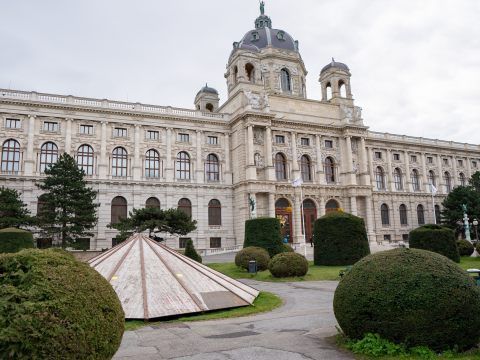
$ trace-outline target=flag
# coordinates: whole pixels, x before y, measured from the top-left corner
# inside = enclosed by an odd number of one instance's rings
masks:
[[[303,183],[303,179],[300,177],[294,180],[293,181],[292,183],[293,187],[297,187],[302,185]]]
[[[432,193],[432,195],[435,195],[437,192],[437,188],[432,184],[430,184],[430,189]]]

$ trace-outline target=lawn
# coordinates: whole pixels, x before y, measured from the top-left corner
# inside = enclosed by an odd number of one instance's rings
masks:
[[[146,326],[152,326],[174,322],[188,322],[195,321],[220,319],[246,316],[270,311],[282,305],[282,301],[280,297],[272,293],[262,291],[254,301],[253,305],[224,310],[220,310],[177,317],[173,319],[172,318],[162,321],[151,321],[129,320],[125,322],[125,331],[134,330]]]
[[[304,277],[298,277],[276,278],[272,276],[268,270],[262,271],[255,274],[249,274],[246,270],[239,268],[233,263],[216,263],[206,264],[207,266],[224,274],[232,278],[239,279],[245,278],[246,279],[252,279],[260,281],[282,282],[299,281],[337,280],[340,280],[339,274],[340,270],[346,269],[346,266],[319,266],[313,265],[313,261],[309,261],[309,271]]]
[[[480,257],[462,257],[459,265],[464,269],[475,268],[480,268]]]

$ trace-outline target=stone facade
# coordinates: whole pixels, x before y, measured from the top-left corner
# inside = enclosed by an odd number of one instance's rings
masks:
[[[451,188],[462,184],[477,170],[480,163],[480,147],[476,145],[374,132],[365,126],[360,107],[354,105],[349,67],[334,60],[322,69],[319,78],[322,91],[317,100],[307,99],[305,85],[307,73],[298,49],[298,42],[282,30],[272,29],[270,19],[263,14],[256,20],[256,29],[249,31],[240,42],[236,42],[229,58],[225,75],[229,98],[220,105],[217,91],[205,85],[196,96],[194,110],[162,106],[0,89],[1,151],[0,185],[18,189],[34,215],[41,194],[34,184],[43,176],[42,170],[58,153],[67,152],[83,163],[89,184],[98,191],[99,221],[90,244],[91,250],[110,247],[116,232],[106,227],[112,217],[112,200],[119,196],[126,200],[128,210],[145,206],[147,199],[154,197],[159,200],[161,208],[177,207],[181,198],[191,201],[192,217],[198,221],[198,229],[189,235],[199,249],[234,246],[243,243],[244,221],[252,216],[278,216],[282,223],[284,233],[292,243],[304,243],[301,218],[303,197],[307,241],[314,219],[337,207],[365,218],[370,241],[400,241],[418,224],[433,222],[433,206],[429,182],[433,182],[438,191],[434,202],[438,206]],[[209,219],[209,202],[217,199],[216,220]],[[178,238],[166,236],[168,246],[177,247],[181,244]],[[303,186],[293,187],[292,180],[303,178]],[[84,145],[88,145],[93,152],[86,155]],[[218,220],[218,201],[222,216]],[[253,213],[249,205],[255,204]]]

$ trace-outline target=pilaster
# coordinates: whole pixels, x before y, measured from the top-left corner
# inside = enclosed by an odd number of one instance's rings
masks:
[[[100,159],[98,165],[98,172],[99,178],[104,179],[107,177],[109,164],[108,165],[107,150],[107,123],[106,121],[102,121],[101,126],[101,140],[100,155]]]
[[[174,165],[172,161],[172,128],[167,128],[166,133],[166,163],[165,167],[166,181],[169,182],[173,182],[174,176]]]
[[[35,123],[36,115],[29,115],[29,122],[27,138],[27,152],[25,157],[24,166],[24,171],[25,175],[29,176],[33,175],[35,165],[34,154],[34,150],[33,152],[34,147],[35,129]]]

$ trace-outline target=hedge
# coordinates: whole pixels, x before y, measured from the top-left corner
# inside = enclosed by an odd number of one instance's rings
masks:
[[[0,254],[0,344],[0,354],[8,354],[8,358],[26,359],[111,359],[119,347],[124,330],[124,313],[120,302],[110,283],[88,265],[75,260],[72,255],[66,253],[62,250],[52,249],[45,250],[29,249],[13,254]]]
[[[362,339],[366,333],[375,333],[395,343],[405,343],[408,347],[427,346],[436,351],[441,351],[457,347],[461,351],[477,345],[480,339],[480,289],[472,278],[456,264],[444,256],[425,250],[400,248],[370,255],[357,262],[343,277],[336,290],[333,303],[335,316],[343,332],[352,339]]]
[[[330,212],[315,221],[314,228],[314,265],[352,265],[366,255],[370,254],[370,250],[364,221],[362,218],[343,212]]]
[[[235,265],[244,269],[248,270],[248,265],[249,261],[254,260],[257,262],[257,267],[258,271],[263,271],[267,269],[270,258],[269,254],[265,249],[257,247],[247,247],[236,253],[235,259]]]
[[[473,253],[475,248],[474,248],[473,244],[468,241],[464,239],[461,239],[456,241],[457,246],[458,250],[460,256],[471,256]]]
[[[444,226],[433,224],[427,224],[410,231],[409,238],[409,244],[410,248],[414,248],[427,250],[441,254],[456,262],[460,262],[460,257],[456,243],[454,230]]]
[[[5,228],[0,230],[0,253],[14,253],[26,248],[34,248],[33,236],[31,232],[24,230],[16,228]]]
[[[280,229],[280,223],[278,219],[274,218],[257,218],[248,220],[245,223],[245,231],[244,248],[252,246],[261,247],[268,251],[270,257],[282,252],[283,252],[283,246]]]
[[[285,252],[276,255],[271,259],[268,265],[268,269],[274,277],[280,278],[284,277],[303,276],[307,274],[308,270],[308,262],[304,256],[293,252]]]

